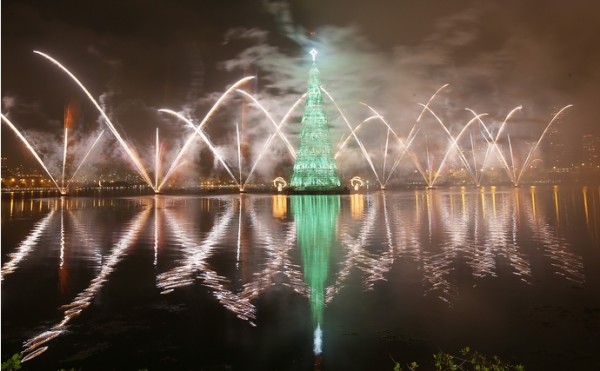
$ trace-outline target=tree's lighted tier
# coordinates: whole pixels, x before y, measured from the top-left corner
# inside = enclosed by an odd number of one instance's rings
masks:
[[[313,61],[309,75],[307,96],[303,113],[299,147],[290,183],[291,187],[296,190],[324,190],[337,188],[341,185],[333,153],[327,117],[324,110],[322,93],[320,87],[319,71]]]

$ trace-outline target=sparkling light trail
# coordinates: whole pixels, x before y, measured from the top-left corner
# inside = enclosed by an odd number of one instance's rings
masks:
[[[481,183],[483,173],[487,165],[489,159],[489,155],[495,150],[504,168],[512,183],[516,186],[515,177],[514,171],[511,171],[505,157],[502,153],[497,143],[500,137],[500,135],[507,123],[510,117],[517,111],[522,109],[522,106],[518,106],[513,108],[505,118],[498,131],[498,132],[494,138],[491,133],[488,129],[486,125],[480,119],[480,122],[485,131],[487,135],[483,135],[484,139],[488,144],[484,158],[482,166],[482,170],[480,174],[479,183]],[[468,108],[464,108],[468,111],[470,111],[473,115],[477,117],[477,114],[472,110]],[[511,160],[512,158],[512,148],[510,148]],[[514,168],[514,161],[513,163],[513,170]],[[510,145],[510,138],[509,143]]]
[[[535,144],[528,151],[524,161],[520,167],[514,161],[520,157],[512,150],[518,148],[510,134],[506,134],[506,144],[501,148],[498,142],[505,133],[508,121],[521,106],[515,108],[509,112],[494,136],[480,118],[486,114],[479,115],[467,108],[475,117],[465,125],[457,136],[453,136],[448,128],[430,107],[433,101],[450,84],[443,84],[430,98],[426,104],[420,104],[422,109],[407,137],[403,139],[395,132],[382,116],[367,104],[362,103],[376,115],[369,117],[354,128],[333,98],[325,89],[321,89],[333,103],[350,130],[348,137],[342,137],[335,155],[336,159],[351,137],[355,139],[362,153],[372,170],[381,188],[385,187],[404,156],[408,153],[419,172],[429,187],[433,187],[455,150],[466,170],[476,186],[480,186],[489,161],[494,152],[514,186],[519,184],[524,174],[533,162],[535,153],[548,131],[564,110],[573,105],[567,105],[554,115]],[[130,147],[118,132],[106,113],[79,79],[57,60],[42,52],[35,50],[33,52],[43,57],[58,67],[72,79],[82,90],[99,112],[103,120],[133,163],[135,169],[145,182],[158,193],[182,162],[182,156],[197,134],[205,141],[217,159],[225,168],[242,191],[276,134],[282,139],[290,154],[295,158],[295,150],[281,128],[302,98],[295,102],[278,125],[271,115],[256,97],[237,87],[255,77],[249,76],[241,79],[226,90],[212,107],[200,124],[195,129],[179,152],[160,183],[160,150],[158,127],[156,133],[156,143],[154,165],[154,180],[151,180],[134,148]],[[239,176],[235,175],[202,130],[215,111],[221,107],[223,100],[234,90],[254,102],[275,128],[259,154],[245,180],[243,178],[240,130],[236,125],[238,141],[238,162]],[[422,164],[415,151],[410,148],[420,129],[419,124],[426,111],[432,114],[449,137],[450,143],[437,167],[433,166],[437,160],[432,154],[436,148],[426,140],[426,165]],[[387,126],[383,158],[383,164],[376,167],[382,171],[378,172],[369,153],[357,134],[363,124],[378,118]],[[53,177],[35,150],[3,114],[2,118],[26,145],[50,177],[56,188],[62,194],[66,194],[69,186],[91,151],[90,149],[71,178],[66,180],[68,152],[69,128],[66,112],[65,118],[61,184]],[[458,145],[460,140],[476,119],[483,128],[481,133],[487,145],[483,159],[478,161],[475,152],[476,141],[471,133],[470,140],[472,159],[467,160],[466,152]],[[387,159],[390,151],[390,133],[396,138],[401,146],[400,151],[390,170],[386,170],[392,161]],[[99,136],[92,147],[98,142]]]
[[[375,115],[369,117],[364,120],[352,130],[348,136],[346,136],[346,139],[342,141],[343,137],[343,135],[341,139],[340,137],[340,142],[337,147],[337,150],[335,154],[334,158],[336,158],[340,155],[341,151],[346,145],[349,140],[353,137],[353,132],[357,132],[363,125],[364,124],[375,119],[379,119],[379,116]]]
[[[62,186],[59,186],[57,182],[51,174],[46,166],[37,153],[25,138],[5,115],[0,115],[5,121],[9,126],[17,135],[31,152],[49,176],[55,185],[55,186],[60,193],[64,195],[68,192],[68,187],[72,182],[74,178],[97,143],[102,135],[103,135],[104,131],[101,132],[87,152],[75,171],[72,175],[70,179],[65,183],[65,169],[67,145],[66,146],[67,141],[65,140],[64,152],[63,159],[63,169]],[[65,138],[67,134],[67,128],[65,128]]]
[[[457,142],[457,139],[453,137],[447,127],[435,112],[431,110],[427,105],[419,104],[422,106],[433,115],[449,137],[451,143],[447,150],[445,155],[440,164],[430,184],[428,184],[431,188],[435,183],[435,182],[439,176],[442,169],[448,157],[448,155],[454,148],[458,151],[459,157],[462,162],[466,168],[470,171],[472,177],[474,176],[470,167],[470,166]],[[473,119],[460,131],[459,136],[464,132],[466,127],[472,123],[475,120]],[[430,171],[430,175],[434,171]]]
[[[408,145],[398,136],[387,122],[382,115],[381,115],[372,107],[365,103],[360,103],[364,105],[370,110],[377,115],[377,116],[388,129],[388,136],[390,130],[403,149],[402,152],[397,161],[407,152],[414,137],[410,137],[413,135],[416,124],[411,129],[407,138]],[[382,188],[386,188],[385,187],[395,169],[395,166],[393,166],[387,178],[385,178],[385,171],[383,171],[382,177],[386,180],[383,183]],[[411,155],[412,159],[417,168],[419,169],[419,165],[415,155]],[[386,157],[387,155],[387,141],[386,143]],[[384,170],[385,170],[385,156],[384,158]],[[440,91],[443,87],[437,90]],[[434,98],[432,97],[430,101]]]
[[[241,148],[241,144],[239,127],[239,123],[236,123],[236,131],[238,156],[238,160],[239,178],[240,190],[243,191],[242,170],[242,165]]]
[[[73,180],[89,155],[92,151],[102,136],[104,132],[104,130],[102,130],[91,146],[86,153],[84,157],[76,169],[67,183],[66,187],[68,188],[70,184]]]
[[[61,192],[62,194],[66,193],[65,188],[65,171],[67,158],[67,154],[68,134],[68,128],[65,122],[64,135],[64,143],[63,156],[62,173],[61,188]]]
[[[155,190],[158,190],[159,166],[160,168],[160,156],[159,135],[159,129],[157,126],[156,131],[155,152],[155,184]]]
[[[384,156],[382,168],[382,178],[386,179],[385,178],[386,163],[388,151],[389,137],[390,131],[392,131],[388,129],[386,132],[386,139],[384,151]]]
[[[249,76],[241,79],[228,88],[219,98],[211,108],[199,125],[195,127],[195,131],[188,138],[184,145],[180,150],[163,179],[159,186],[155,191],[159,191],[164,185],[166,181],[170,178],[174,171],[178,166],[183,155],[195,138],[195,136],[202,132],[202,129],[226,97],[235,89],[242,84],[254,78],[254,76]],[[174,111],[166,109],[160,109],[159,112],[174,112]]]
[[[199,135],[204,141],[215,156],[223,166],[237,185],[240,186],[240,184],[222,157],[206,135],[205,134],[200,127],[202,125],[196,126],[192,122],[184,116],[174,111],[167,109],[160,109],[159,112],[167,113],[172,115],[187,123],[191,127],[195,130],[195,134]],[[159,191],[164,183],[167,176],[165,178],[161,184],[158,188]],[[168,172],[167,175],[171,175]]]
[[[253,173],[257,165],[268,148],[270,144],[275,137],[276,133],[272,133],[267,140],[263,146],[249,173],[243,185],[245,187],[246,182],[250,179],[250,177]],[[294,103],[286,113],[280,122],[277,126],[279,128],[286,122],[288,118],[291,113],[306,96],[307,94],[305,93]],[[295,151],[293,156],[295,159]]]
[[[385,180],[384,185],[388,182],[394,172],[402,159],[409,149],[419,130],[417,126],[426,110],[437,95],[441,91],[449,85],[448,82],[436,90],[422,109],[418,117],[410,131],[406,139],[406,145],[403,151],[399,154],[390,171],[388,176]],[[421,169],[415,154],[410,151],[410,155],[415,165],[422,175],[424,175]]]
[[[365,158],[369,164],[378,182],[383,189],[384,185],[381,181],[373,163],[364,146],[357,136],[348,120],[342,111],[328,91],[321,87],[321,89],[328,97],[332,102],[340,114],[344,121],[347,125],[356,141],[360,148]]]
[[[530,151],[525,160],[516,180],[517,184],[521,178],[523,174],[526,170],[532,158],[532,155],[538,147],[550,127],[554,122],[561,114],[565,110],[573,106],[574,105],[570,104],[561,109],[556,113],[548,124],[540,137],[536,143]]]
[[[476,186],[480,186],[477,175],[476,163],[474,166],[474,169],[471,167],[459,146],[458,147],[458,142],[462,136],[473,122],[476,122],[477,120],[481,121],[481,117],[487,115],[487,113],[482,113],[484,114],[479,114],[472,118],[463,128],[455,138],[451,136],[452,143],[450,147],[446,152],[443,158],[437,171],[436,178],[439,174],[449,155],[455,147],[457,149],[461,160],[463,163],[471,178]],[[474,159],[475,162],[475,156]]]
[[[387,122],[382,115],[379,114],[374,108],[369,105],[362,102],[360,103],[364,105],[370,110],[377,115],[378,118],[384,123],[387,128],[387,132],[386,143],[384,153],[382,173],[382,179],[386,179],[385,175],[385,169],[387,154],[389,135],[390,131],[394,135],[395,139],[399,142],[405,152],[408,147],[402,140],[395,132]],[[388,180],[385,180],[381,186],[382,189],[384,189]]]
[[[110,119],[91,94],[83,84],[65,67],[58,61],[46,54],[35,50],[33,52],[47,59],[57,66],[76,82],[76,83],[83,91],[100,113],[109,128],[129,157],[134,164],[138,173],[148,185],[154,189],[152,182],[149,177],[137,155],[132,151],[116,129]]]
[[[61,193],[61,188],[46,166],[33,147],[29,143],[26,139],[19,131],[14,125],[4,114],[0,114],[0,116],[4,121],[15,133],[19,139],[23,142],[46,172],[56,187]]]
[[[447,83],[442,86],[433,94],[425,105],[424,105],[422,110],[416,121],[417,123],[420,122],[421,119],[426,110],[429,106],[431,102],[432,102],[439,92],[448,86],[449,86],[449,83]],[[407,137],[410,137],[410,133],[409,136]]]
[[[281,131],[280,128],[281,125],[284,121],[278,125],[274,120],[270,114],[265,108],[255,97],[243,90],[237,89],[236,91],[251,99],[265,114],[271,123],[275,126],[276,132],[284,142],[287,146],[288,150],[294,159],[296,158],[295,150],[289,141]]]

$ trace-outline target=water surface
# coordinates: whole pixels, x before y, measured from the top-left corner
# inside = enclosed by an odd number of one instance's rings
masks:
[[[435,351],[456,352],[465,345],[533,369],[600,369],[595,353],[600,340],[600,187],[550,187],[498,188],[488,187],[417,190],[333,196],[238,195],[46,197],[4,195],[2,207],[2,360],[19,351],[33,358],[25,363],[28,369],[147,369],[334,370],[394,369],[390,356],[403,362],[417,361],[426,370]]]

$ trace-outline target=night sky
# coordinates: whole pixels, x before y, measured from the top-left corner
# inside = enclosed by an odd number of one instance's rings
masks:
[[[71,159],[73,163],[106,126],[80,89],[60,70],[32,50],[48,53],[70,69],[99,101],[116,126],[150,168],[156,127],[163,139],[163,157],[167,163],[191,132],[184,124],[156,111],[160,108],[174,109],[199,122],[222,92],[246,74],[257,78],[243,88],[258,97],[277,122],[306,89],[311,47],[319,51],[317,59],[323,85],[333,96],[353,126],[372,114],[360,101],[375,108],[401,136],[406,136],[427,100],[441,85],[449,84],[430,106],[454,133],[473,117],[467,107],[478,113],[488,113],[485,124],[496,129],[513,107],[524,106],[511,120],[513,139],[530,142],[538,138],[556,111],[569,104],[574,104],[557,123],[567,142],[577,145],[584,133],[600,134],[600,3],[586,0],[558,1],[377,0],[233,1],[44,1],[4,0],[1,5],[2,28],[1,65],[2,111],[32,142],[52,168],[57,169],[61,157],[65,106],[70,102],[79,107],[72,132]],[[206,128],[215,145],[233,162],[236,137],[235,124],[242,121],[242,96],[233,95]],[[245,140],[253,157],[273,128],[257,109],[246,107]],[[108,164],[130,167],[108,131],[89,168]],[[28,155],[4,123],[2,127],[2,152],[14,164]],[[199,140],[187,161],[205,169],[216,164]],[[336,143],[346,128],[339,114],[331,110],[332,138]],[[362,134],[374,149],[386,134],[374,129]],[[285,147],[276,142],[268,156],[285,156]],[[292,124],[285,131],[292,137],[299,129]],[[299,123],[300,110],[292,119]]]

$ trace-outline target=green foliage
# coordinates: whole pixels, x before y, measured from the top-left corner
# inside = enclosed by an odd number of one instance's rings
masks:
[[[406,365],[408,371],[414,371],[419,367],[417,363],[413,361],[412,363]],[[391,355],[390,356],[395,365],[394,367],[394,371],[403,371],[403,369],[400,364],[399,362],[395,361]]]
[[[524,365],[514,365],[501,360],[498,356],[494,356],[490,359],[486,356],[476,351],[472,351],[468,346],[459,351],[459,355],[453,355],[448,353],[442,352],[433,355],[433,366],[435,371],[524,371]],[[401,365],[392,358],[394,364],[394,371],[403,371]],[[409,371],[413,371],[419,366],[414,362],[406,366]]]
[[[22,355],[19,353],[15,353],[11,358],[1,364],[1,370],[3,371],[7,371],[20,370],[21,368],[21,361]]]

